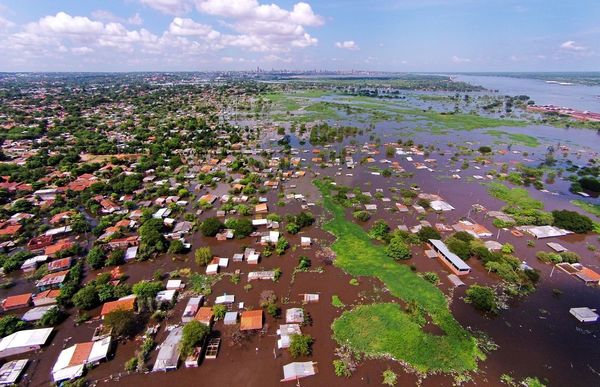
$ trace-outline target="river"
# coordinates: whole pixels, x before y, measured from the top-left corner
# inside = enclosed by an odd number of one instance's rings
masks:
[[[596,112],[600,112],[600,86],[588,86],[575,84],[571,85],[563,85],[552,83],[548,83],[544,80],[521,78],[516,78],[488,75],[484,76],[476,75],[453,74],[456,80],[482,86],[490,90],[496,90],[503,95],[528,95],[534,100],[536,104],[545,105],[549,104],[573,108],[580,110],[587,110]]]

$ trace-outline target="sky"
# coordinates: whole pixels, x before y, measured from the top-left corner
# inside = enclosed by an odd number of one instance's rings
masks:
[[[548,71],[600,71],[600,1],[594,0],[307,0],[298,1],[276,0],[110,0],[0,0],[0,71],[193,71],[275,69],[302,70],[362,70],[410,72]]]

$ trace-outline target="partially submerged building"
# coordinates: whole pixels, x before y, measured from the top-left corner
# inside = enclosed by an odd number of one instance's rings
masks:
[[[106,359],[108,355],[111,345],[111,337],[109,336],[100,340],[91,342],[79,343],[63,350],[59,355],[52,369],[52,375],[54,382],[69,380],[82,376],[86,366],[95,365]]]
[[[5,337],[0,340],[0,358],[3,358],[40,349],[48,340],[54,328],[40,328],[42,329],[21,330]]]
[[[445,244],[445,243],[440,240],[430,239],[429,244],[432,250],[436,252],[437,256],[443,264],[444,263],[455,275],[465,275],[469,273],[471,269],[462,259],[455,254],[451,252]]]
[[[183,335],[183,327],[174,327],[170,332],[164,342],[160,345],[160,349],[155,363],[151,372],[175,370],[177,368],[180,355],[179,344]]]

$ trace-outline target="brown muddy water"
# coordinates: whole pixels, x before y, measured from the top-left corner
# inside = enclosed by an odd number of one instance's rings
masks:
[[[463,144],[470,140],[475,148],[495,140],[481,132],[475,131],[436,136],[417,132],[415,142],[432,143],[446,154],[432,152],[429,157],[438,159],[434,172],[418,170],[402,156],[393,157],[414,177],[408,178],[373,176],[368,168],[373,166],[386,167],[379,160],[385,158],[382,146],[375,163],[362,165],[352,170],[341,167],[322,169],[310,163],[311,154],[301,152],[299,156],[307,159],[309,173],[303,178],[284,182],[282,192],[302,192],[310,202],[319,202],[319,194],[312,183],[316,173],[333,177],[338,184],[361,188],[374,194],[379,187],[387,198],[394,195],[389,188],[407,188],[413,183],[418,184],[423,192],[439,194],[456,209],[443,215],[428,213],[426,221],[452,224],[466,215],[496,233],[491,239],[514,244],[516,256],[542,272],[537,290],[527,297],[511,300],[509,308],[492,317],[480,314],[463,301],[465,288],[451,289],[445,269],[436,261],[426,258],[422,248],[414,248],[414,258],[405,264],[414,264],[418,272],[431,271],[440,274],[440,289],[451,298],[451,310],[458,321],[468,329],[485,332],[500,347],[480,363],[480,370],[467,385],[500,385],[500,374],[511,374],[517,381],[531,375],[548,380],[550,386],[600,386],[600,324],[580,324],[568,312],[569,308],[583,306],[600,308],[600,289],[588,286],[560,271],[537,261],[534,254],[540,250],[550,251],[543,241],[537,241],[535,247],[527,247],[528,237],[518,238],[505,231],[497,232],[490,219],[470,209],[475,202],[491,210],[499,210],[505,204],[488,196],[485,185],[467,178],[475,174],[485,176],[485,171],[496,166],[471,167],[461,173],[463,179],[457,181],[447,178],[461,164],[452,165],[448,159],[455,149],[447,147],[448,142]],[[225,294],[235,294],[236,302],[244,302],[246,307],[257,307],[262,290],[274,290],[280,300],[283,315],[287,308],[301,306],[300,295],[304,293],[320,293],[320,302],[303,306],[312,318],[312,324],[301,329],[314,338],[313,355],[306,359],[317,362],[318,375],[300,380],[302,386],[381,385],[381,373],[389,367],[399,375],[399,385],[447,386],[453,384],[453,377],[445,375],[432,375],[421,381],[415,374],[404,371],[399,363],[387,360],[363,360],[349,380],[335,377],[332,366],[337,345],[331,337],[331,324],[342,312],[359,304],[377,302],[400,302],[389,295],[380,282],[370,278],[359,278],[359,286],[349,285],[350,277],[334,266],[325,264],[315,253],[322,247],[330,245],[334,238],[315,225],[294,236],[285,235],[291,246],[299,245],[301,235],[313,237],[314,246],[309,249],[290,249],[285,255],[263,258],[258,266],[232,262],[223,272],[230,273],[240,269],[243,278],[237,286],[225,277],[215,285],[206,303],[213,306],[215,297]],[[253,335],[240,345],[232,345],[231,330],[220,321],[215,324],[212,335],[223,338],[217,360],[204,359],[197,369],[180,368],[174,372],[126,375],[122,367],[142,343],[134,340],[117,344],[110,360],[89,371],[86,378],[97,383],[124,386],[187,386],[204,385],[233,386],[278,386],[282,377],[282,366],[292,361],[287,351],[276,351],[276,330],[283,319],[276,320],[265,314],[266,333]],[[131,283],[150,278],[158,268],[164,273],[187,267],[197,270],[192,256],[195,248],[209,245],[216,256],[230,257],[247,246],[257,246],[255,238],[222,242],[205,238],[196,233],[190,238],[193,244],[192,252],[181,256],[163,255],[152,261],[127,264],[121,268]],[[38,352],[16,357],[33,359],[22,385],[45,386],[51,382],[50,371],[61,349],[90,339],[98,320],[76,326],[70,317],[57,328],[49,346]],[[514,145],[512,149],[533,152],[528,159],[539,160],[548,143],[577,141],[585,151],[583,161],[599,150],[595,132],[561,131],[552,129],[547,133],[548,139],[537,150]],[[551,239],[580,254],[584,265],[600,271],[600,258],[587,248],[587,244],[600,247],[597,235],[555,238]],[[544,202],[547,210],[567,208],[573,210],[567,183],[559,179],[547,189],[562,194],[554,195],[530,189],[532,196]],[[388,202],[374,199],[379,211],[363,226],[367,230],[375,219],[385,219],[393,229],[400,224],[417,225],[416,214],[391,212],[385,207],[393,207],[395,200]],[[244,291],[248,271],[280,267],[283,273],[280,281],[253,281],[251,291]],[[475,283],[497,285],[499,279],[485,271],[480,263],[471,258],[472,273],[464,279],[468,286]],[[181,296],[155,339],[160,344],[166,336],[165,325],[179,323],[188,296]],[[282,215],[301,211],[300,202],[290,201],[283,207],[277,207],[277,190],[267,194],[271,211]],[[312,268],[323,266],[323,272],[297,273],[292,283],[293,270],[302,254],[312,259]],[[34,290],[31,282],[15,275],[16,287],[0,291],[0,297]],[[383,143],[402,137],[391,122],[381,132]],[[496,155],[493,160],[512,164],[525,158],[520,154],[509,153],[503,156]],[[346,305],[343,310],[331,306],[332,295],[338,295]],[[322,221],[329,216],[317,205],[309,209]],[[224,195],[229,187],[222,183],[214,192]],[[157,350],[153,350],[149,363],[150,368],[156,358]],[[215,210],[209,210],[199,218],[214,216]],[[557,298],[552,289],[560,289],[563,294]],[[85,282],[96,276],[96,272],[87,274]],[[369,139],[365,136],[358,139],[360,145]],[[423,156],[411,156],[417,161],[423,161]],[[354,154],[355,162],[364,155]]]

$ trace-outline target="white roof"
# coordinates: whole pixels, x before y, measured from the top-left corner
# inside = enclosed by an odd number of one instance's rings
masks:
[[[22,320],[29,322],[40,320],[48,311],[52,309],[57,308],[57,305],[46,305],[48,306],[43,306],[32,308],[34,309],[29,310],[22,316]]]
[[[0,385],[10,385],[14,384],[21,374],[25,368],[28,362],[28,359],[23,359],[17,360],[10,361],[4,364],[0,368]]]
[[[54,328],[42,328],[40,329],[35,329],[19,331],[3,338],[0,342],[0,355],[2,351],[18,348],[44,345],[48,339]]]
[[[207,265],[205,273],[207,274],[212,273],[217,273],[218,271],[219,265],[217,264],[210,264],[208,265]]]
[[[283,366],[284,379],[281,381],[287,381],[294,380],[305,377],[314,375],[316,374],[316,370],[313,362],[294,362]]]
[[[169,290],[175,289],[179,289],[182,283],[182,280],[168,280],[167,284],[166,285],[166,289]]]
[[[222,295],[224,296],[220,296],[216,297],[215,301],[215,305],[216,304],[233,303],[235,300],[235,296],[233,295]]]
[[[439,250],[445,257],[449,261],[459,270],[470,270],[470,266],[469,266],[459,257],[448,249],[444,242],[439,240],[431,239],[428,241]]]
[[[83,345],[89,345],[89,343],[79,343],[63,350],[59,355],[52,369],[53,380],[56,382],[64,380],[70,380],[78,377],[82,375],[84,368],[86,364],[94,363],[102,360],[106,358],[110,347],[111,337],[109,336],[100,340],[93,342],[90,352],[86,358],[73,359],[73,357],[79,347]],[[73,364],[74,360],[78,362],[77,364]]]
[[[183,327],[176,327],[171,330],[168,336],[160,346],[160,349],[155,363],[152,370],[153,372],[158,371],[165,371],[177,368],[177,364],[179,359],[179,343],[183,334]]]
[[[444,201],[438,200],[434,200],[430,202],[430,207],[436,211],[449,211],[454,210],[454,207],[450,205],[450,204]]]
[[[173,289],[171,290],[166,290],[160,291],[157,293],[156,300],[159,301],[167,301],[171,302],[174,300],[177,290]]]

